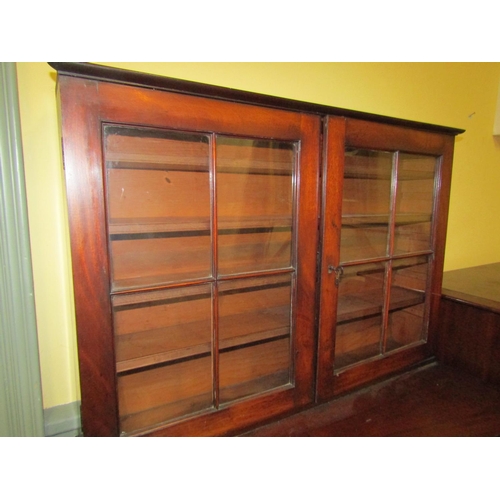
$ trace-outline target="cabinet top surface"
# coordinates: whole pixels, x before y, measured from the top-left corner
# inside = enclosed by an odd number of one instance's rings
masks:
[[[48,64],[62,75],[82,77],[100,81],[129,84],[159,90],[163,90],[243,103],[255,104],[268,107],[321,115],[333,115],[383,123],[455,136],[464,132],[462,129],[418,122],[329,106],[262,94],[167,77],[87,63],[65,62],[49,62]]]
[[[442,295],[447,298],[455,299],[491,309],[496,312],[500,312],[500,262],[496,263],[451,271],[445,272],[443,278]]]

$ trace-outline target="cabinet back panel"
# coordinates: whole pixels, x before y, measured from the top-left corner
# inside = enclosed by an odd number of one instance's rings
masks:
[[[227,174],[217,175],[217,207],[219,216],[231,216],[237,219],[240,216],[271,216],[275,215],[287,217],[292,217],[292,176]]]
[[[141,165],[150,168],[157,168],[167,170],[175,169],[196,170],[203,170],[208,171],[209,163],[209,156],[208,137],[196,134],[184,134],[180,132],[154,129],[142,127],[117,127],[109,126],[104,128],[106,132],[105,145],[106,161],[111,162],[111,166],[127,168],[134,165],[139,169]],[[155,134],[159,137],[151,137]]]
[[[406,346],[419,341],[423,340],[424,327],[425,303],[412,307],[390,313],[389,317],[387,350],[391,350],[395,348]]]
[[[193,412],[205,408],[212,407],[212,361],[210,356],[206,356],[199,359],[184,361],[161,367],[124,375],[118,376],[118,392],[120,419],[126,423],[127,417],[164,406],[164,411],[160,412],[162,420],[156,422],[150,421],[146,425],[158,424],[165,420],[178,417],[189,404],[190,399],[193,404]],[[127,432],[139,429],[132,429],[126,424]],[[145,426],[145,421],[140,424]]]
[[[116,335],[123,335],[179,325],[186,323],[202,321],[210,314],[211,301],[210,294],[210,288],[206,286],[188,287],[164,292],[155,296],[151,294],[134,294],[136,301],[124,305],[114,300],[114,330]],[[175,292],[188,292],[182,295]]]
[[[209,173],[123,169],[108,169],[107,175],[108,199],[108,213],[110,219],[130,218],[140,220],[146,218],[174,218],[199,217],[208,220],[210,215]]]
[[[286,338],[235,350],[220,353],[220,400],[222,404],[236,399],[253,395],[290,383],[291,366],[290,339]]]
[[[380,314],[372,317],[358,321],[340,324],[337,326],[335,344],[335,370],[338,370],[354,363],[379,355],[381,351],[382,317]]]
[[[150,239],[134,239],[112,240],[110,244],[111,252],[111,264],[114,289],[122,289],[134,287],[144,287],[183,280],[199,278],[205,278],[211,275],[211,241],[210,236],[167,237],[157,237]]]
[[[290,268],[292,263],[291,258],[292,240],[290,231],[272,231],[266,232],[226,234],[220,235],[218,239],[218,270],[220,275],[268,270]]]

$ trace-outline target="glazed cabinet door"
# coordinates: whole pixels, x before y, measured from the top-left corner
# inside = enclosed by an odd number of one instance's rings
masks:
[[[453,138],[432,133],[380,124],[329,117],[326,123],[324,165],[322,247],[318,384],[318,399],[325,399],[423,360],[432,354],[432,336],[441,281]]]
[[[314,338],[320,138],[320,119],[314,116],[61,75],[59,82],[65,163],[70,219],[82,397],[84,435],[227,435],[314,401]]]

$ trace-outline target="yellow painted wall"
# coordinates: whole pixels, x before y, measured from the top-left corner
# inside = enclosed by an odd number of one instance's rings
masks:
[[[368,112],[466,129],[466,133],[457,138],[456,144],[445,269],[454,269],[484,264],[500,260],[500,139],[494,139],[492,134],[500,79],[500,63],[102,63],[119,67]],[[62,165],[55,98],[55,73],[46,63],[18,63],[19,94],[35,286],[35,293],[44,403],[45,408],[74,401],[79,398],[75,327]]]

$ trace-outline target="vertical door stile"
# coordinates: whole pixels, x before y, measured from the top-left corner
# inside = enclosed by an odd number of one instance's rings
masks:
[[[219,341],[218,337],[219,329],[218,284],[217,278],[218,276],[218,235],[217,228],[218,224],[217,219],[217,182],[216,159],[216,136],[213,132],[210,137],[210,145],[211,145],[209,166],[210,172],[211,196],[211,228],[212,250],[212,371],[213,393],[214,408],[218,409],[219,405]]]
[[[297,267],[298,237],[298,203],[299,205],[298,186],[300,185],[301,161],[301,143],[299,139],[294,148],[294,161],[292,175],[292,209],[291,230],[292,232],[291,259],[290,263],[293,270],[291,274],[291,285],[289,321],[290,327],[290,345],[289,349],[290,353],[290,381],[295,384],[295,363],[297,351],[296,350],[296,344],[295,315],[297,299],[297,277],[298,271]]]
[[[292,173],[292,218],[291,222],[292,238],[292,251],[290,264],[293,269],[291,276],[290,315],[290,380],[295,387],[296,380],[296,366],[299,353],[297,344],[296,315],[298,309],[297,305],[299,300],[298,293],[299,267],[298,257],[299,253],[299,222],[300,190],[301,178],[306,167],[302,164],[302,136],[296,143],[294,147],[295,151],[293,168]]]
[[[430,323],[432,303],[433,279],[436,273],[435,267],[436,263],[436,242],[438,234],[438,216],[440,209],[439,203],[440,199],[438,195],[441,189],[441,184],[443,164],[443,157],[442,155],[435,159],[437,163],[435,168],[432,213],[431,239],[430,244],[431,252],[428,257],[429,261],[428,266],[425,294],[427,304],[425,310],[425,315],[423,323],[423,340],[428,341],[428,336]]]
[[[328,117],[324,122],[322,153],[321,198],[321,209],[322,217],[320,227],[320,256],[318,273],[319,289],[318,338],[317,363],[317,400],[324,400],[333,394],[333,386],[335,366],[335,333],[337,317],[338,297],[338,288],[329,270],[329,266],[338,267],[340,260],[340,238],[342,222],[342,196],[344,181],[344,170],[346,139],[346,123],[344,119]],[[320,367],[329,367],[324,370]]]

